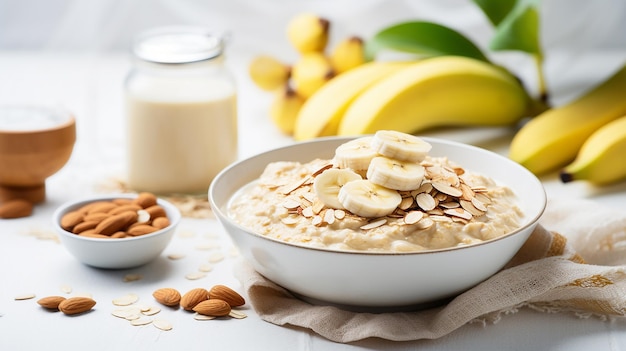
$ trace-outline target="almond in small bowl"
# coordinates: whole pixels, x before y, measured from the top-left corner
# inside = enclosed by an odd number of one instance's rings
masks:
[[[53,225],[66,249],[81,262],[90,266],[107,269],[125,269],[139,266],[149,263],[160,255],[170,242],[181,218],[180,211],[171,203],[147,193],[140,194],[109,194],[68,202],[60,206],[53,214]],[[158,226],[151,224],[158,218]]]

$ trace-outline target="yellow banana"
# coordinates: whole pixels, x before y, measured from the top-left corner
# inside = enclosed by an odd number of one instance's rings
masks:
[[[348,71],[365,63],[364,42],[360,37],[355,36],[351,36],[339,42],[331,53],[329,57],[332,66],[337,75]]]
[[[274,90],[284,86],[288,81],[290,74],[290,68],[289,66],[270,56],[265,55],[261,55],[252,59],[248,67],[249,74],[253,82],[260,88],[264,90]]]
[[[603,126],[596,131],[585,141],[576,157],[574,161],[565,167],[561,172],[560,177],[563,182],[568,182],[576,180],[586,180],[593,183],[600,184],[606,184],[615,182],[626,179],[626,116],[623,116]]]
[[[303,98],[295,93],[290,87],[286,87],[283,91],[278,92],[274,98],[270,106],[270,115],[271,119],[281,132],[288,135],[292,134],[297,115],[304,102]]]
[[[313,95],[316,91],[330,80],[335,75],[328,59],[322,53],[308,53],[301,56],[299,60],[293,65],[291,78],[296,92],[304,98],[308,98]]]
[[[535,117],[520,129],[514,137],[510,146],[509,157],[536,174],[542,174],[562,167],[573,160],[582,145],[591,134],[605,124],[626,114],[626,65],[609,79],[570,103],[546,111]]]
[[[294,138],[299,141],[322,136],[335,135],[340,121],[345,111],[350,104],[360,93],[373,84],[396,71],[410,64],[406,62],[369,62],[333,78],[316,91],[304,104],[297,117],[294,133]]]
[[[311,13],[301,13],[291,19],[287,26],[287,37],[290,42],[297,51],[302,54],[313,52],[323,52],[328,42],[329,30],[330,22],[326,19],[322,18],[315,14]]]
[[[338,135],[352,135],[370,133],[383,129],[395,130],[407,133],[413,133],[426,129],[439,126],[462,125],[480,125],[489,126],[513,124],[524,116],[529,106],[529,99],[523,88],[515,78],[503,69],[487,63],[466,57],[440,56],[419,61],[398,71],[370,87],[357,97],[346,111],[338,127]]]

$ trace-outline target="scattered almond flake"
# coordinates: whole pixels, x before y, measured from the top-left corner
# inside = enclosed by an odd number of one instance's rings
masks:
[[[60,286],[60,291],[66,294],[70,294],[72,291],[72,287],[69,285],[65,285],[65,284]]]
[[[91,298],[94,296],[90,293],[86,292],[81,292],[83,293],[77,293],[72,296],[77,297],[84,297]]]
[[[481,185],[479,186],[472,186],[471,188],[474,192],[481,193],[487,192],[488,190],[486,186]]]
[[[381,226],[387,223],[387,219],[383,218],[371,222],[360,227],[360,229],[365,230],[373,229]]]
[[[473,215],[469,212],[465,210],[462,208],[454,208],[452,209],[448,209],[444,210],[444,213],[450,216],[458,217],[463,219],[468,220],[472,219]]]
[[[286,225],[293,225],[298,223],[298,221],[297,217],[292,216],[288,216],[281,219],[281,222]]]
[[[184,230],[179,230],[177,233],[178,236],[184,238],[189,238],[194,237],[196,236],[196,232],[188,229],[182,229]]]
[[[490,204],[491,202],[491,200],[488,195],[485,194],[487,193],[476,193],[475,196],[476,199],[482,203],[486,205]]]
[[[135,294],[131,293],[126,295],[116,298],[112,300],[112,303],[117,306],[128,306],[138,301],[139,297]]]
[[[285,195],[287,195],[294,191],[300,187],[305,183],[307,182],[309,177],[305,177],[301,179],[281,187],[280,186],[279,192]]]
[[[457,208],[460,206],[459,202],[453,201],[447,201],[449,202],[444,202],[439,204],[439,206],[444,208],[446,209],[450,209]]]
[[[434,221],[431,219],[427,217],[425,218],[424,218],[417,223],[419,228],[422,229],[427,229],[434,225]]]
[[[442,215],[429,215],[429,218],[434,221],[437,222],[452,222],[452,220],[450,217]]]
[[[458,188],[453,187],[447,184],[440,182],[433,182],[432,184],[434,188],[441,192],[454,197],[459,197],[463,195],[462,191]]]
[[[126,320],[131,321],[138,320],[142,317],[141,316],[138,312],[133,311],[129,311],[124,318]]]
[[[405,210],[409,208],[413,205],[414,199],[411,197],[404,197],[401,202],[398,206],[399,209]]]
[[[310,218],[314,216],[313,209],[312,205],[311,207],[307,207],[302,210],[302,215],[307,218]]]
[[[427,211],[428,214],[431,215],[437,215],[441,216],[445,215],[445,214],[443,210],[439,208],[435,208],[435,209]]]
[[[460,186],[461,192],[462,190],[462,195],[460,198],[464,200],[471,201],[474,197],[474,192],[467,184],[463,183]]]
[[[324,223],[325,222],[330,225],[334,223],[336,218],[335,219],[334,210],[332,209],[326,209],[323,216]]]
[[[469,220],[460,217],[452,216],[451,217],[450,217],[454,223],[455,222],[465,224],[469,223]]]
[[[224,260],[225,257],[223,253],[219,252],[215,252],[209,256],[208,261],[212,263],[216,263],[221,261]]]
[[[186,255],[182,253],[174,253],[172,254],[168,254],[167,257],[168,259],[173,260],[178,260],[184,258]]]
[[[113,316],[124,319],[128,319],[129,316],[134,314],[135,316],[136,314],[138,319],[139,315],[131,309],[116,309],[111,312],[111,313]]]
[[[205,273],[209,272],[213,270],[213,265],[209,264],[210,263],[206,263],[199,266],[198,269],[201,272],[205,272]]]
[[[198,244],[194,247],[198,250],[210,250],[214,249],[219,248],[219,244],[215,242],[204,242],[199,244]]]
[[[473,202],[465,200],[460,200],[460,203],[461,207],[473,215],[473,216],[478,217],[482,216],[485,212],[478,209],[474,206]]]
[[[141,326],[149,324],[153,322],[153,319],[144,317],[145,318],[140,318],[133,320],[130,321],[130,324],[134,326]]]
[[[311,205],[314,214],[319,214],[324,207],[324,203],[322,202],[318,199],[316,199],[312,206]]]
[[[244,313],[240,311],[236,310],[231,310],[229,314],[230,317],[238,319],[242,319],[247,317],[248,316]]]
[[[312,192],[306,192],[301,195],[303,199],[304,199],[311,203],[311,204],[315,202],[316,198],[316,195]]]
[[[193,272],[185,275],[185,278],[189,280],[198,280],[203,278],[206,277],[206,273],[202,272]]]
[[[194,315],[194,319],[199,321],[203,321],[212,320],[216,318],[217,317],[204,315],[196,313]]]
[[[406,213],[404,217],[404,222],[409,225],[417,223],[424,217],[424,213],[420,211],[411,211],[407,213]]]
[[[341,220],[346,217],[346,212],[344,210],[338,209],[339,210],[334,210],[334,214],[336,219]]]
[[[145,223],[149,221],[150,219],[150,213],[145,210],[142,209],[137,211],[137,216],[138,214],[137,221],[139,223]]]
[[[435,201],[436,199],[439,203],[443,202],[446,202],[448,199],[448,195],[444,193],[439,192],[434,195]]]
[[[420,162],[420,166],[421,165],[424,167],[430,167],[434,166],[434,163],[431,162],[426,160],[424,160]]]
[[[55,242],[60,243],[60,240],[58,236],[54,231],[42,228],[32,228],[23,233],[26,235],[31,236],[37,239],[38,240],[50,240]]]
[[[323,222],[323,218],[319,215],[315,215],[312,220],[312,224],[315,226],[320,226]]]
[[[301,206],[301,203],[299,201],[289,198],[282,203],[282,205],[283,207],[290,210],[296,209]]]
[[[145,315],[150,316],[157,314],[162,310],[159,307],[155,306],[150,306],[149,309],[140,311]]]
[[[487,208],[483,202],[477,197],[473,197],[471,201],[471,203],[476,209],[480,211],[485,212],[487,211]]]
[[[163,319],[154,319],[152,323],[155,327],[159,329],[164,331],[168,331],[172,329],[173,327],[171,323]]]
[[[424,210],[427,211],[434,209],[437,205],[434,198],[429,194],[427,193],[421,193],[416,196],[416,201],[419,207]]]
[[[14,297],[14,300],[27,300],[35,298],[37,296],[33,293],[23,293],[25,294],[21,294]]]
[[[142,279],[142,277],[140,274],[132,273],[130,274],[126,274],[123,279],[124,282],[128,282],[137,281]]]

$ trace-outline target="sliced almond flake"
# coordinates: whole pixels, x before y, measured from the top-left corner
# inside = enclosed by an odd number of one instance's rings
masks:
[[[485,212],[478,209],[474,206],[472,202],[464,200],[460,200],[460,203],[461,207],[473,215],[473,216],[478,217],[482,216]]]
[[[77,297],[84,297],[91,298],[94,296],[90,293],[86,292],[82,292],[80,293],[75,294],[72,296]]]
[[[247,316],[244,312],[236,310],[231,310],[229,314],[230,317],[238,319],[242,319],[247,317]]]
[[[450,217],[442,215],[429,215],[429,218],[436,222],[452,222],[452,220]]]
[[[454,166],[453,169],[454,172],[459,176],[463,175],[464,173],[465,175],[465,171],[462,167],[458,166]]]
[[[194,315],[194,319],[199,321],[203,321],[212,320],[216,318],[217,317],[212,316],[204,315],[196,313]]]
[[[455,222],[464,224],[468,224],[469,222],[470,221],[463,218],[454,216],[451,216],[452,221]]]
[[[301,179],[281,187],[278,191],[283,194],[287,195],[299,188],[309,180],[309,177],[305,177]]]
[[[387,219],[383,218],[381,219],[375,220],[364,225],[360,227],[360,229],[365,230],[373,229],[381,226],[387,223]]]
[[[320,226],[323,222],[323,218],[319,215],[315,215],[312,219],[312,224],[316,226]]]
[[[138,318],[140,319],[131,320],[130,323],[131,325],[136,326],[141,326],[149,324],[153,322],[153,319],[149,318]]]
[[[460,207],[460,206],[459,202],[453,201],[447,201],[449,202],[444,202],[439,204],[440,207],[447,209],[451,209]]]
[[[160,312],[161,310],[159,307],[155,306],[150,306],[148,310],[142,310],[142,314],[149,316],[151,316],[156,314]]]
[[[442,208],[436,208],[434,209],[426,212],[430,215],[438,215],[443,216],[445,214]]]
[[[154,319],[152,323],[155,327],[161,330],[166,331],[173,329],[173,327],[171,323],[163,319]]]
[[[149,221],[150,219],[150,213],[147,211],[142,209],[137,211],[137,222],[140,223],[145,223]]]
[[[193,272],[185,275],[185,278],[189,280],[198,280],[203,278],[206,277],[206,273],[202,272]]]
[[[318,199],[316,199],[312,206],[311,205],[314,214],[319,214],[324,207],[324,203],[322,202]]]
[[[333,212],[336,219],[341,220],[345,218],[346,214],[347,213],[343,210],[339,209],[335,210]]]
[[[407,213],[406,213],[404,217],[404,222],[407,224],[411,225],[417,223],[424,217],[424,213],[420,211],[411,211]]]
[[[118,318],[125,319],[129,320],[128,317],[133,314],[139,316],[134,310],[128,309],[116,309],[111,312],[111,314],[114,316]]]
[[[124,282],[128,282],[137,281],[142,279],[142,275],[134,273],[130,273],[132,274],[126,274],[123,279]]]
[[[131,305],[139,300],[139,299],[138,295],[131,293],[126,295],[116,298],[112,300],[112,303],[117,306],[127,306]]]
[[[449,201],[449,195],[441,192],[439,192],[433,196],[435,199],[436,200],[441,203],[441,202],[445,202]]]
[[[137,320],[141,318],[141,316],[139,313],[135,312],[129,312],[123,317],[125,320],[132,321]]]
[[[435,208],[437,204],[434,199],[430,194],[426,193],[421,193],[416,196],[416,201],[419,207],[424,210],[427,211],[431,210]]]
[[[462,195],[460,198],[464,200],[471,201],[474,197],[474,191],[466,184],[462,183],[460,186],[461,192],[462,190]]]
[[[72,291],[72,287],[69,285],[61,285],[60,287],[60,291],[66,294],[70,294]]]
[[[211,263],[216,263],[221,261],[224,260],[225,256],[222,252],[215,252],[209,256],[208,261]]]
[[[167,257],[168,259],[173,260],[178,260],[184,258],[186,255],[182,253],[174,253],[172,254],[168,254]]]
[[[313,217],[314,215],[313,211],[313,207],[311,206],[312,207],[307,207],[303,209],[301,213],[304,217],[309,218]]]
[[[455,197],[459,197],[463,195],[462,191],[458,188],[453,187],[447,184],[440,182],[433,182],[433,187],[439,191],[446,194]]]
[[[333,166],[332,162],[324,165],[312,173],[312,176],[316,176],[320,174],[326,170],[332,168]]]
[[[23,293],[25,294],[21,294],[14,297],[14,300],[27,300],[35,298],[37,296],[33,293]]]
[[[301,203],[299,201],[289,198],[284,201],[282,205],[283,207],[289,209],[287,210],[292,210],[296,209],[301,206]]]
[[[428,217],[425,217],[417,223],[418,227],[421,229],[427,229],[433,226],[434,225],[434,221]]]
[[[298,223],[298,221],[297,217],[292,216],[288,216],[288,217],[281,218],[281,222],[286,225],[294,225]]]
[[[323,216],[324,223],[325,222],[330,225],[334,223],[336,218],[335,219],[334,210],[332,209],[326,209]]]
[[[485,212],[487,211],[487,207],[485,205],[479,198],[475,197],[473,199],[472,197],[471,203],[475,208],[483,212]]]
[[[471,188],[474,192],[478,192],[483,193],[488,191],[487,187],[482,185],[478,185],[480,186],[472,186]]]
[[[403,198],[401,202],[398,206],[398,208],[405,210],[409,208],[413,205],[414,201],[415,200],[411,197],[405,197],[407,198]]]
[[[206,264],[201,264],[198,268],[199,271],[202,272],[209,272],[213,270],[213,266],[212,264],[204,263]]]
[[[486,205],[490,204],[492,202],[489,196],[488,196],[484,193],[476,193],[475,198],[479,201]]]
[[[444,213],[450,216],[458,217],[467,220],[471,220],[473,216],[471,213],[462,208],[455,208],[453,209],[448,209],[444,210]]]
[[[419,188],[416,190],[414,190],[418,193],[423,193],[421,192],[429,193],[432,191],[433,187],[431,182],[427,181],[423,181]],[[413,195],[416,196],[416,194]]]

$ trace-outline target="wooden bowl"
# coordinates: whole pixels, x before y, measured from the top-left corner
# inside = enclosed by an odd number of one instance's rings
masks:
[[[68,161],[72,153],[76,138],[76,130],[75,119],[70,113],[39,107],[10,106],[0,108],[0,203],[14,199],[23,199],[36,204],[45,200],[45,183],[46,179],[61,169]]]

